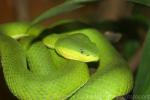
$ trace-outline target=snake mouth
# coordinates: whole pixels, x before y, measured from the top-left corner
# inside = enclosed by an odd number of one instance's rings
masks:
[[[59,55],[67,59],[75,60],[85,62],[87,63],[90,75],[93,75],[97,70],[100,63],[99,56],[98,55],[94,56],[92,54],[92,58],[89,54],[88,56],[90,56],[88,59],[88,57],[84,55],[84,56],[80,54],[82,53],[78,52],[77,52],[70,49],[64,48],[57,48],[56,51]]]

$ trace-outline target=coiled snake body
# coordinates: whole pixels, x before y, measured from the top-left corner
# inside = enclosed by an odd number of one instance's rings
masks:
[[[95,29],[91,28],[84,28],[68,32],[65,32],[59,35],[53,34],[44,39],[43,38],[43,42],[36,42],[31,45],[28,49],[23,49],[23,46],[17,41],[4,33],[3,35],[1,31],[0,38],[0,53],[3,71],[7,84],[12,93],[20,99],[25,100],[60,100],[64,99],[77,100],[111,100],[118,96],[126,95],[132,88],[133,82],[133,78],[130,70],[126,62],[117,52],[105,38],[102,34]],[[89,62],[92,61],[99,61],[99,66],[96,72],[89,78],[89,74],[87,66],[85,62]],[[50,46],[48,45],[50,41]]]

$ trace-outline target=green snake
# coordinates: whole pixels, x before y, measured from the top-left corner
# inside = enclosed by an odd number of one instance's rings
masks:
[[[10,90],[18,99],[25,100],[60,100],[64,99],[75,100],[111,100],[119,96],[129,93],[132,88],[133,84],[133,78],[128,64],[118,53],[99,31],[95,29],[91,28],[84,28],[71,31],[64,32],[60,34],[51,34],[46,37],[41,41],[35,42],[29,46],[23,49],[24,44],[13,38],[14,33],[10,34],[11,32],[15,33],[17,39],[21,37],[30,35],[34,33],[39,34],[38,31],[31,31],[31,34],[25,34],[25,32],[20,32],[17,30],[20,26],[15,23],[3,25],[0,28],[0,54],[4,76],[8,86]],[[92,62],[97,60],[98,64],[98,68],[96,72],[90,76],[86,62]],[[22,39],[22,41],[28,41],[28,37],[27,39]],[[38,28],[34,28],[40,31],[43,29]],[[13,28],[8,27],[12,26]]]

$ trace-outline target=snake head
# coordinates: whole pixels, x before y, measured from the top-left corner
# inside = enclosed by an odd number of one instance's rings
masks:
[[[79,33],[74,33],[76,34],[68,35],[65,37],[58,39],[55,45],[55,50],[56,48],[57,53],[65,58],[69,59],[76,60],[84,62],[88,62],[97,61],[99,60],[99,56],[98,49],[95,43],[92,42],[86,35]]]

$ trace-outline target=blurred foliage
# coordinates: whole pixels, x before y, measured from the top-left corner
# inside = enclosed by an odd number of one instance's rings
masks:
[[[134,89],[133,92],[133,98],[136,100],[149,100],[150,98],[150,84],[149,86],[150,82],[150,60],[149,62],[150,58],[150,29],[149,27],[149,31],[148,33],[145,41],[144,48],[141,60],[141,62],[138,69],[136,76]],[[150,7],[150,0],[130,0],[128,1],[132,1],[136,3]],[[150,24],[149,20],[145,21],[144,22],[149,24],[150,26]]]
[[[100,0],[68,0],[62,4],[59,5],[53,8],[48,9],[48,10],[33,20],[32,22],[33,26],[35,24],[37,24],[41,22],[57,15],[67,12],[80,8],[84,6],[85,6],[86,3],[98,1]]]
[[[129,40],[124,43],[123,53],[126,59],[130,59],[135,53],[140,46],[139,42],[136,40],[132,40],[134,39],[130,40]]]
[[[147,100],[149,99],[150,91],[150,32],[149,30],[146,41],[145,42],[143,53],[140,65],[138,69],[138,70],[135,83],[134,93],[135,97],[134,97],[135,99],[136,100],[138,99],[139,100],[139,98],[136,98],[136,96],[139,96],[140,98],[140,100]]]
[[[127,0],[129,1],[140,4],[150,7],[150,0]]]

